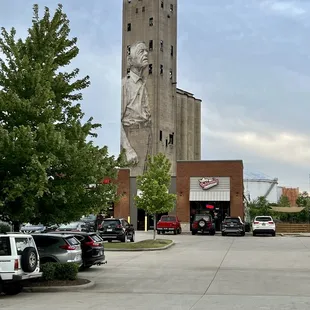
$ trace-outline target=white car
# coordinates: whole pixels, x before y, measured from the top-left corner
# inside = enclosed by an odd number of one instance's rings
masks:
[[[276,236],[276,226],[274,221],[272,217],[270,216],[256,216],[254,219],[252,226],[253,237],[254,236],[258,234],[271,234],[272,236]]]
[[[9,233],[5,234],[0,234],[0,293],[2,292],[8,295],[14,295],[20,293],[23,287],[23,281],[35,278],[39,278],[43,275],[40,271],[39,254],[33,238],[31,235],[14,233]]]

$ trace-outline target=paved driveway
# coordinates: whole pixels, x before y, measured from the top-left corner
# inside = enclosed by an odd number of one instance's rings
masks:
[[[202,309],[222,310],[245,309],[279,309],[284,310],[301,309],[310,310],[310,238],[284,237],[231,237],[211,236],[171,235],[177,244],[167,251],[145,252],[107,252],[108,265],[92,268],[80,275],[95,280],[97,284],[95,288],[77,293],[25,293],[12,297],[0,297],[0,309],[47,310],[54,309],[69,310],[102,309],[146,310],[157,309],[177,310]],[[139,239],[146,239],[146,233],[139,233]]]

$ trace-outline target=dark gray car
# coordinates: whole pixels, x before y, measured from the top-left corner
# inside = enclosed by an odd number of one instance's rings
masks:
[[[245,236],[245,226],[240,217],[226,217],[222,223],[222,236],[224,236],[230,234],[238,234],[242,236]]]

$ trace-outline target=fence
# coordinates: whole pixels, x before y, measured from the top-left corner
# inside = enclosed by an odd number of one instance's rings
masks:
[[[277,223],[276,226],[276,231],[279,233],[305,233],[310,232],[310,224],[306,223]]]

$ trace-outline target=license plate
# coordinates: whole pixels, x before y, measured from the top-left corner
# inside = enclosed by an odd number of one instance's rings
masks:
[[[267,224],[263,223],[262,222],[262,226],[265,226]]]
[[[107,229],[108,232],[112,232],[112,229]]]

